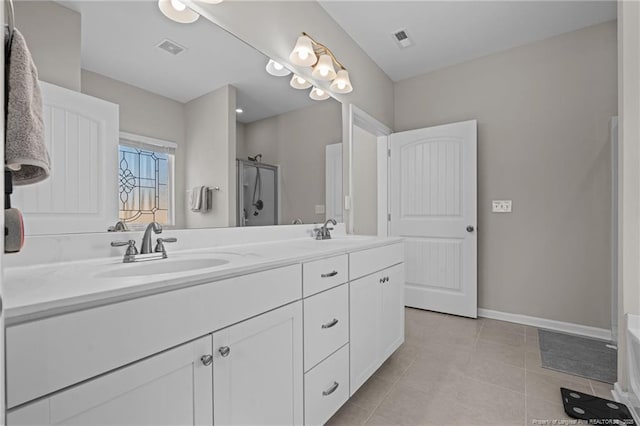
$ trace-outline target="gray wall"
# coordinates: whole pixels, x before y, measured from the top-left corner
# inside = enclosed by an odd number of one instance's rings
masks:
[[[89,95],[113,102],[119,105],[120,125],[120,131],[171,141],[178,144],[175,157],[175,223],[177,227],[183,227],[185,222],[184,218],[185,210],[185,157],[186,153],[185,134],[184,104],[87,70],[82,70],[82,92]]]
[[[247,155],[263,154],[263,162],[280,165],[281,193],[281,224],[289,224],[298,217],[306,223],[324,222],[326,214],[315,214],[315,205],[325,205],[325,146],[340,142],[342,135],[342,105],[331,98],[314,105],[244,125],[243,142],[238,144],[237,157],[246,159]]]
[[[479,306],[483,308],[605,328],[610,326],[611,287],[610,278],[610,155],[608,128],[609,118],[617,114],[616,22],[597,25],[402,81],[395,84],[395,126],[399,131],[471,119],[478,119],[478,158]],[[513,214],[491,214],[491,199],[513,199]]]
[[[37,68],[41,80],[73,90],[80,91],[81,79],[80,71],[81,67],[81,15],[76,12],[51,1],[14,1],[16,26],[25,38]]]
[[[235,226],[236,194],[236,172],[235,167],[236,145],[236,121],[235,116],[236,92],[234,87],[228,85],[185,104],[185,138],[187,143],[185,177],[186,189],[198,186],[220,187],[220,191],[213,191],[213,206],[210,212],[192,212],[187,204],[185,222],[188,228]]]
[[[377,147],[377,137],[358,126],[354,126],[353,133],[353,169],[352,173],[353,179],[353,187],[352,206],[354,218],[354,224],[353,233],[363,235],[377,235],[378,188]]]

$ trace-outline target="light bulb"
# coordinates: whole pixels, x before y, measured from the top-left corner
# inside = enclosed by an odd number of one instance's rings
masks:
[[[311,91],[309,95],[311,99],[318,101],[324,100],[329,98],[331,96],[326,91],[320,88],[316,87],[314,87]]]
[[[346,85],[344,81],[339,81],[337,85],[340,90],[345,90],[343,89],[347,86]]]
[[[274,64],[273,65],[276,70],[281,70],[285,67],[279,63],[274,61]]]
[[[302,77],[297,75],[294,75],[291,80],[290,82],[290,86],[296,89],[306,89],[312,86],[313,85]]]
[[[352,92],[353,88],[350,81],[348,73],[346,69],[342,69],[337,72],[337,77],[331,82],[330,89],[335,93],[346,94]]]
[[[279,76],[277,77],[289,75],[291,72],[287,69],[280,63],[273,60],[274,59],[269,59],[269,60],[265,68],[268,73],[274,76]]]
[[[303,50],[303,51],[298,52],[298,55],[301,60],[305,60],[309,57],[308,52]]]
[[[333,61],[331,57],[327,54],[322,54],[319,59],[312,72],[313,77],[318,79],[327,81],[332,80],[336,77],[336,72],[333,65]]]
[[[171,0],[171,4],[174,9],[180,12],[185,10],[186,9],[186,5],[177,0]]]
[[[318,88],[317,87],[316,92],[318,96],[323,96],[325,94],[324,90]]]

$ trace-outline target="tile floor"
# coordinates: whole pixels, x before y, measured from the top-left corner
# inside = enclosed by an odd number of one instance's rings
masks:
[[[611,399],[611,385],[541,368],[537,328],[486,319],[475,320],[406,308],[405,343],[396,352],[329,421],[329,425],[517,425],[553,424],[577,424],[565,415],[560,399],[560,386]]]

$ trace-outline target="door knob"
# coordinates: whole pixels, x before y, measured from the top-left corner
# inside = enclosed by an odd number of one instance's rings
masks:
[[[228,346],[224,346],[219,348],[219,353],[220,353],[222,357],[227,357],[230,353],[230,349]]]
[[[200,358],[202,363],[206,366],[208,366],[212,364],[213,360],[213,356],[209,354],[205,355],[204,355]]]
[[[470,225],[466,227],[466,231],[470,233],[474,231],[476,229],[472,226]]]

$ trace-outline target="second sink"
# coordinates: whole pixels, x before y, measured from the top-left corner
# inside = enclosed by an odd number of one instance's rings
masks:
[[[194,259],[170,259],[126,264],[122,264],[115,268],[97,274],[96,276],[105,278],[114,277],[130,277],[163,274],[186,272],[194,271],[211,268],[227,264],[229,260],[214,258],[196,258]]]

